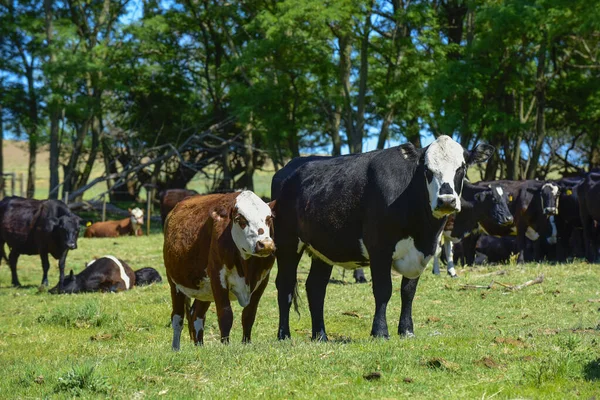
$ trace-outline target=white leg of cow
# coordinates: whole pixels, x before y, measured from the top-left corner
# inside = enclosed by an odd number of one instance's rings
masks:
[[[177,352],[180,348],[180,343],[181,333],[183,329],[183,316],[177,315],[179,314],[174,314],[172,317],[173,338],[172,343],[172,349]]]
[[[444,249],[446,254],[447,262],[447,272],[452,278],[457,277],[457,275],[454,267],[453,256],[453,244],[450,238],[444,237]]]

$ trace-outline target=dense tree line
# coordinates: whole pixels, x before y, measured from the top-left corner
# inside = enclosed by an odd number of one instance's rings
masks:
[[[94,164],[102,160],[107,176],[141,160],[142,149],[157,148],[156,152],[142,157],[159,157],[168,142],[176,146],[189,136],[219,122],[230,121],[214,133],[225,138],[242,138],[245,150],[227,151],[215,161],[221,178],[214,185],[219,188],[252,187],[252,175],[269,157],[277,168],[307,148],[328,149],[333,154],[362,151],[365,140],[371,137],[381,149],[391,141],[407,140],[419,146],[424,133],[454,135],[465,147],[485,139],[500,150],[481,173],[488,180],[497,175],[513,179],[542,177],[556,169],[560,172],[575,172],[600,165],[600,9],[596,1],[582,0],[229,0],[139,1],[127,0],[0,0],[0,130],[29,140],[28,196],[35,192],[35,168],[50,168],[50,198],[59,196],[59,167],[65,176],[60,190],[72,192],[88,183]],[[152,183],[159,187],[184,186],[197,171],[190,166],[206,155],[191,150],[179,159],[168,159],[143,169],[113,195],[135,196],[143,184]],[[49,144],[50,166],[35,163],[39,146]]]

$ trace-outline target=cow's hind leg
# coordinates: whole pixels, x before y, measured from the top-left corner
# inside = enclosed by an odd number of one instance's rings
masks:
[[[306,288],[312,324],[312,340],[323,341],[327,341],[327,337],[324,322],[324,301],[326,293],[326,289],[332,270],[332,266],[313,256],[309,275],[306,282]]]
[[[206,313],[210,305],[210,302],[206,301],[195,300],[192,305],[188,313],[188,326],[190,334],[191,339],[195,345],[203,345],[203,339]]]
[[[278,293],[279,323],[277,338],[281,340],[290,338],[289,316],[290,308],[296,297],[297,293],[297,267],[302,254],[302,249],[298,249],[297,244],[293,245],[286,244],[286,245],[278,243],[277,256],[278,271],[276,278],[276,285]]]
[[[43,276],[41,284],[45,286],[48,286],[48,271],[50,266],[48,257],[48,253],[41,253],[40,256],[42,264],[43,272]],[[60,285],[59,284],[59,289],[61,289]]]
[[[243,309],[242,316],[242,320],[243,334],[242,343],[251,343],[251,333],[252,329],[255,319],[258,305],[261,297],[268,283],[268,275],[253,292],[249,304]]]
[[[9,264],[11,271],[12,281],[12,285],[16,287],[22,286],[21,285],[18,278],[17,271],[17,262],[20,254],[16,251],[12,250],[9,255]]]
[[[412,317],[412,304],[416,291],[419,278],[411,279],[403,277],[401,284],[401,298],[402,302],[400,319],[399,323],[398,332],[401,336],[405,336],[409,337],[414,336],[413,322]]]
[[[185,311],[186,300],[188,301],[185,295],[177,290],[175,284],[169,279],[171,290],[172,305],[171,322],[173,331],[172,348],[174,351],[178,351],[180,348],[180,343],[181,333],[183,329],[183,323]]]

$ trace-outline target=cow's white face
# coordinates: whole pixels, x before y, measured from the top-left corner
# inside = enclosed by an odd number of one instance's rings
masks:
[[[560,189],[557,185],[551,182],[548,182],[543,185],[541,189],[541,198],[543,213],[546,215],[557,215],[558,213],[559,193]]]
[[[461,204],[460,197],[462,192],[463,182],[468,165],[472,163],[484,162],[493,154],[494,148],[488,145],[479,145],[472,152],[467,151],[458,143],[453,140],[448,136],[442,135],[433,142],[427,149],[424,156],[425,175],[432,215],[436,218],[441,218],[461,210]]]
[[[243,191],[238,195],[232,215],[233,222],[231,232],[234,241],[242,256],[246,259],[252,256],[266,257],[274,253],[275,247],[271,234],[273,218],[271,208],[255,194],[250,191]]]
[[[134,226],[141,225],[143,225],[144,214],[142,210],[141,209],[136,207],[137,208],[131,209],[129,210],[131,221]]]
[[[430,204],[433,216],[437,218],[441,218],[447,215],[461,210],[460,196],[462,191],[463,180],[466,172],[467,163],[464,154],[465,152],[462,146],[447,136],[441,136],[429,146],[425,154],[424,160],[425,166],[425,173],[429,195]]]

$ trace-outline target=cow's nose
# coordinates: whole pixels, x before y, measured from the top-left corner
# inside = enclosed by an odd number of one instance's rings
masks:
[[[69,249],[73,250],[77,248],[77,244],[75,243],[68,243],[67,246]]]
[[[456,197],[452,195],[441,195],[438,197],[437,204],[437,208],[441,210],[449,211],[453,211],[456,210]]]
[[[510,216],[506,216],[505,218],[505,222],[508,226],[508,224],[512,224],[514,220],[513,216],[511,214]]]
[[[273,240],[269,238],[263,240],[257,241],[255,248],[255,253],[259,255],[268,255],[274,252],[275,248],[275,245]]]

